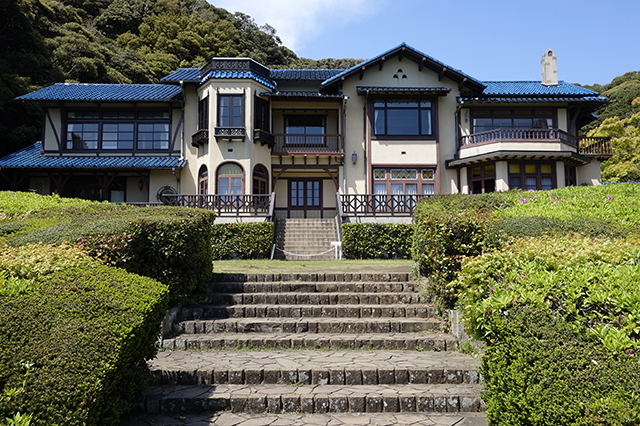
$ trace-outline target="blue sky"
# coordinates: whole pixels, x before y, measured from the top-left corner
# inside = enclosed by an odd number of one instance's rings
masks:
[[[263,0],[207,0],[213,4],[233,12],[240,11],[253,17],[260,26],[267,23],[275,28],[283,43],[299,56],[315,59],[330,58],[350,58],[369,59],[403,42],[480,80],[540,80],[540,60],[545,49],[553,48],[558,59],[558,79],[580,84],[609,83],[613,78],[626,72],[640,70],[640,1],[636,0],[553,0]]]

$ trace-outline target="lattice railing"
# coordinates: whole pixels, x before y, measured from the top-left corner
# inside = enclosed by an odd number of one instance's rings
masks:
[[[571,146],[576,146],[576,138],[572,135],[562,130],[556,129],[496,129],[494,130],[467,135],[460,137],[460,147],[464,146],[487,142],[506,140],[559,140]]]
[[[208,194],[204,195],[192,194],[171,194],[169,195],[161,195],[161,200],[164,205],[200,208],[216,211],[217,215],[222,216],[261,216],[268,217],[272,215],[273,204],[272,201],[273,194],[261,195],[238,195]]]
[[[430,197],[430,195],[416,194],[339,194],[340,206],[343,216],[412,216],[419,199]]]
[[[612,151],[611,138],[607,137],[585,137],[579,139],[578,143],[579,149],[579,153],[586,156],[595,157],[611,157]]]

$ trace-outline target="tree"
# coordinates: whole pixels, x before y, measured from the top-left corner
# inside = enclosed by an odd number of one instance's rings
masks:
[[[589,136],[611,137],[612,151],[612,157],[602,164],[602,178],[604,181],[617,182],[636,182],[640,181],[640,96],[629,103],[630,110],[636,112],[629,117],[624,118],[614,117],[607,118],[594,130],[589,132]]]

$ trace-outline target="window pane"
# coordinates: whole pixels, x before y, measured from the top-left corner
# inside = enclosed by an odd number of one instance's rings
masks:
[[[519,164],[509,164],[509,173],[516,174],[517,174],[521,173],[521,169]]]
[[[493,179],[485,179],[484,182],[484,192],[486,193],[495,192],[495,180]]]
[[[494,118],[493,121],[493,125],[494,129],[503,128],[512,128],[512,120],[509,118]]]
[[[384,169],[374,169],[373,173],[374,177],[374,179],[379,180],[385,180],[386,178],[386,170]]]
[[[377,194],[385,194],[387,193],[386,184],[382,183],[378,183],[374,184],[374,193]]]
[[[495,175],[495,165],[491,164],[493,165],[487,165],[484,167],[485,175],[486,176],[491,176]]]
[[[374,113],[374,131],[376,135],[381,135],[385,134],[385,110],[375,110]]]
[[[510,180],[510,189],[515,189],[522,188],[521,179],[520,177],[511,177]]]
[[[422,184],[422,194],[427,195],[433,195],[434,193],[434,184]]]
[[[388,116],[387,123],[388,128],[387,135],[419,135],[419,121],[418,110],[406,109],[387,109]]]
[[[537,171],[536,164],[525,164],[525,173],[529,174],[530,173],[537,173]]]
[[[525,189],[529,190],[531,189],[536,190],[537,188],[537,178],[535,177],[526,177],[526,187]]]
[[[417,184],[411,184],[407,183],[406,185],[405,183],[405,194],[413,195],[417,194]]]
[[[532,119],[526,118],[514,118],[514,120],[513,127],[519,129],[528,129],[532,128]]]
[[[471,170],[471,176],[473,177],[477,177],[481,176],[481,167],[473,167]]]
[[[434,170],[432,169],[423,169],[422,172],[422,179],[429,180],[435,179],[434,178]]]
[[[486,131],[489,131],[493,129],[493,120],[490,118],[476,118],[473,120],[474,130],[473,128],[474,133],[478,133]]]
[[[548,164],[544,163],[546,164],[541,164],[541,173],[546,174],[551,174],[552,172],[552,168],[551,164]]]
[[[391,179],[397,180],[398,179],[416,179],[417,177],[417,170],[413,169],[391,169]]]
[[[432,110],[429,109],[425,110],[421,110],[421,134],[424,135],[430,135],[432,134],[431,123],[431,111]]]
[[[399,194],[403,194],[403,184],[401,183],[392,183],[390,186],[391,190],[391,194],[397,195]]]
[[[553,186],[553,179],[550,177],[542,177],[541,182],[541,186],[543,190],[549,190],[554,189]]]

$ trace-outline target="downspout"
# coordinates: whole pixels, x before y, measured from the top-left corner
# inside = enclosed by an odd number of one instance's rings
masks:
[[[367,177],[367,164],[368,166],[367,151],[368,138],[367,129],[367,110],[369,95],[369,89],[367,89],[366,94],[365,102],[363,108],[363,125],[364,147],[364,157],[363,161],[365,190],[365,195],[368,190],[368,185],[369,183]]]
[[[180,163],[184,162],[184,146],[185,140],[184,135],[185,129],[184,125],[185,115],[185,102],[186,98],[184,90],[184,84],[183,79],[179,81],[182,95],[181,104],[181,132],[180,155]],[[180,176],[176,176],[175,168],[171,170],[173,174],[176,178],[177,182],[177,191],[179,195],[181,192],[181,181]],[[181,174],[181,170],[179,173]]]
[[[459,112],[463,104],[459,104],[456,108],[454,116],[455,124],[455,139],[456,153],[453,158],[458,158],[458,153],[460,148],[459,143],[460,123],[460,119]],[[460,178],[460,169],[458,166],[456,169],[457,182],[458,194],[462,193],[461,183]]]
[[[348,96],[344,96],[343,100],[344,100],[342,108],[342,126],[343,148],[343,186],[342,191],[343,189],[343,194],[346,194],[347,176],[347,160],[346,162],[347,157],[346,140],[346,109],[348,100]]]

